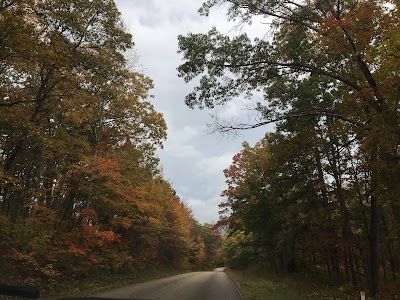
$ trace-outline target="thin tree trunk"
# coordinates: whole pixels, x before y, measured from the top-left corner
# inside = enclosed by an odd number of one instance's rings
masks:
[[[352,283],[354,286],[358,286],[357,275],[353,266],[352,246],[353,244],[353,234],[350,225],[350,214],[347,207],[346,202],[344,195],[344,191],[342,187],[342,175],[340,171],[339,162],[340,157],[336,152],[335,148],[332,146],[336,145],[332,141],[331,148],[331,157],[329,161],[335,182],[336,186],[335,192],[339,205],[340,214],[342,218],[342,235],[345,241],[345,248],[344,253],[348,256],[352,278]],[[346,273],[348,271],[346,266]]]
[[[383,277],[384,281],[387,282],[386,263],[385,262],[386,260],[384,252],[384,244],[382,238],[382,236],[380,236],[380,243],[381,257],[382,261]]]
[[[370,291],[373,296],[377,295],[378,291],[379,274],[378,273],[378,224],[379,214],[378,199],[374,192],[371,196],[371,211],[370,228],[369,245],[370,256],[369,260],[370,266],[370,279],[371,277],[370,286]],[[374,187],[377,184],[373,183]],[[375,187],[373,190],[376,191]]]
[[[99,148],[99,144],[101,139],[101,134],[103,126],[104,120],[104,107],[106,103],[107,102],[103,99],[101,100],[99,111],[99,118],[94,130],[95,132],[95,140],[93,157],[95,160],[98,155]],[[93,182],[91,181],[90,180],[89,187],[88,196],[85,204],[85,208],[88,209],[90,208],[92,197]],[[94,162],[94,167],[96,164],[96,162]]]
[[[396,277],[397,269],[395,261],[395,256],[393,252],[393,245],[391,239],[390,241],[389,232],[389,228],[388,224],[386,220],[386,215],[382,207],[381,208],[381,216],[383,227],[384,232],[389,256],[389,261],[391,269],[392,279],[394,281],[396,281]]]

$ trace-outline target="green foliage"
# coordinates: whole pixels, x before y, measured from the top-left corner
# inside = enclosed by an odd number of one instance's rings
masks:
[[[399,189],[398,149],[400,138],[398,47],[398,2],[389,0],[369,1],[246,1],[209,0],[205,2],[199,12],[207,16],[211,8],[226,4],[228,19],[250,24],[254,18],[263,19],[272,26],[270,38],[261,37],[250,40],[244,32],[234,37],[222,34],[215,28],[205,34],[190,34],[178,37],[180,51],[183,55],[183,63],[178,67],[179,75],[187,82],[200,76],[199,84],[186,98],[186,104],[192,107],[213,107],[237,97],[248,97],[258,122],[247,124],[216,123],[216,130],[225,131],[254,128],[271,123],[276,123],[276,133],[268,135],[254,147],[245,144],[242,152],[235,156],[232,166],[225,171],[228,188],[223,194],[227,200],[220,206],[227,215],[222,219],[234,231],[243,231],[254,235],[260,258],[268,261],[277,272],[298,270],[301,265],[302,271],[323,274],[333,282],[349,281],[355,286],[368,285],[373,295],[378,293],[380,275],[384,281],[398,279],[399,203],[392,197]]]
[[[246,234],[245,232],[241,231],[236,231],[229,234],[229,233],[223,238],[222,245],[222,250],[223,254],[226,259],[227,265],[232,268],[241,268],[245,267],[254,260],[255,251],[254,250],[253,241],[254,237],[250,234]]]

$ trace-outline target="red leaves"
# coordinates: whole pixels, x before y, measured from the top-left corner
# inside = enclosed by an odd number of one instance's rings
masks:
[[[74,245],[70,244],[72,245],[69,245],[68,251],[73,254],[77,256],[81,255],[85,255],[86,253],[87,252],[82,249],[78,248]]]
[[[120,160],[122,160],[118,157],[108,157],[96,156],[95,158],[94,156],[90,165],[90,175],[92,180],[100,180],[117,181],[121,181],[122,178]]]
[[[68,247],[68,251],[73,254],[77,256],[84,256],[90,260],[94,261],[98,260],[95,254],[95,251],[101,248],[109,245],[113,242],[120,242],[121,236],[117,234],[112,231],[101,231],[98,226],[86,224],[82,224],[80,227],[74,228],[71,232],[66,234],[64,242]]]
[[[76,214],[77,218],[81,221],[87,220],[88,221],[93,221],[97,219],[97,215],[95,211],[92,209],[82,209],[76,212]],[[88,223],[87,221],[86,223]]]
[[[381,17],[376,14],[379,12],[377,5],[370,1],[370,2],[359,3],[351,11],[344,13],[331,12],[331,15],[327,17],[321,22],[320,33],[322,43],[326,45],[331,50],[338,54],[341,53],[346,53],[351,55],[355,54],[359,54],[365,50],[370,45],[374,38],[378,38],[383,29],[376,25]]]

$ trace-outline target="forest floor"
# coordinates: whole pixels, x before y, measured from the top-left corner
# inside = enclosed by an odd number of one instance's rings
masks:
[[[355,291],[349,286],[332,286],[317,282],[300,274],[283,276],[279,276],[260,269],[261,268],[252,267],[245,270],[232,270],[227,268],[226,271],[242,292],[247,300],[296,300],[303,299],[334,300],[338,299],[343,300],[359,300],[360,296],[359,291]],[[374,298],[379,300],[394,299],[398,299],[394,294]],[[369,297],[367,291],[366,296],[366,300],[372,300],[373,298]]]

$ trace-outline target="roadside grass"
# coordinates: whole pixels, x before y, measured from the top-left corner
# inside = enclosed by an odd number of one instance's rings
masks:
[[[34,283],[33,285],[38,286],[41,292],[41,296],[40,299],[57,299],[65,297],[84,297],[122,286],[148,281],[155,280],[167,277],[194,271],[200,271],[196,269],[190,269],[168,266],[157,265],[151,268],[141,269],[135,269],[125,272],[115,272],[103,270],[92,270],[85,275],[81,275],[65,279],[61,282],[49,282],[45,285],[38,285]],[[19,283],[10,282],[10,278],[5,275],[0,273],[0,283],[19,285]],[[21,298],[0,295],[0,300],[17,300]]]
[[[41,293],[40,299],[58,299],[64,297],[84,297],[115,288],[136,283],[154,280],[175,275],[184,273],[189,271],[166,266],[158,266],[152,268],[137,270],[133,270],[129,272],[117,273],[108,272],[103,270],[99,271],[93,270],[84,276],[66,279],[61,283],[48,282],[48,285],[39,285],[38,288],[40,289]],[[23,298],[0,295],[0,300],[12,300],[27,299]],[[5,275],[0,273],[0,283],[11,284]]]
[[[332,299],[361,299],[356,292],[347,287],[340,287],[340,288],[314,284],[311,280],[298,275],[284,276],[278,276],[253,267],[245,270],[236,270],[226,269],[226,271],[242,292],[247,300],[288,300],[311,299],[325,300]]]
[[[122,273],[113,273],[102,271],[94,271],[84,276],[77,278],[71,278],[61,283],[57,283],[57,284],[49,282],[48,286],[38,286],[41,292],[40,299],[57,299],[65,297],[84,297],[104,291],[123,286],[146,281],[154,280],[183,273],[183,271],[166,267],[162,267],[157,269],[143,270],[138,270]],[[4,296],[0,295],[0,300],[14,300],[23,299],[18,297]],[[1,282],[8,282],[2,278]]]
[[[153,280],[184,273],[185,271],[169,267],[160,267],[156,268],[141,270],[132,270],[131,272],[121,273],[95,272],[83,278],[72,279],[61,286],[54,287],[51,292],[44,292],[41,298],[56,299],[64,297],[83,296],[87,296],[111,289],[127,285]]]

